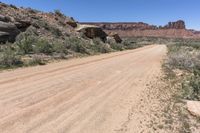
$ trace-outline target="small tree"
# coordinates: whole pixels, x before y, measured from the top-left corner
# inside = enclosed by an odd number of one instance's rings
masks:
[[[55,11],[54,9],[54,13],[59,16],[62,17],[64,16],[63,12],[62,14],[60,10],[56,9]]]

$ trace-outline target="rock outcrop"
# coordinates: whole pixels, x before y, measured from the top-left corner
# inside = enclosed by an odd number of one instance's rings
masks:
[[[20,32],[14,24],[1,21],[0,22],[0,42],[4,42],[8,41],[12,42],[15,41],[15,38]]]
[[[0,13],[1,11],[0,18],[0,43],[4,43],[8,41],[13,42],[16,38],[17,35],[21,33],[26,31],[30,26],[36,27],[36,31],[39,36],[44,36],[49,40],[50,40],[56,37],[62,41],[65,35],[66,36],[71,36],[69,35],[75,36],[79,34],[74,29],[78,24],[70,17],[68,17],[58,12],[59,13],[46,13],[38,11],[33,9],[20,7],[20,8],[16,7],[12,5],[8,5],[3,3],[0,3]]]
[[[87,37],[91,39],[98,38],[99,38],[104,41],[106,41],[106,37],[109,36],[102,30],[103,29],[97,26],[89,25],[79,25],[79,27],[75,30],[82,33]]]
[[[116,33],[109,33],[109,36],[113,38],[114,39],[116,43],[121,43],[122,41],[121,37]]]
[[[164,25],[163,29],[186,29],[185,22],[181,20],[174,22],[169,22],[165,27]],[[162,27],[161,26],[161,28],[162,28]]]

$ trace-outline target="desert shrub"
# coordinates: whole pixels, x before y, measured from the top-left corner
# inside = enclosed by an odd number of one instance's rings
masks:
[[[189,55],[192,55],[187,52],[185,52],[181,50],[180,49],[178,53],[176,52],[172,53],[169,55],[169,59],[167,61],[168,66],[172,68],[176,68],[189,70],[193,68],[194,66],[194,62],[192,60],[192,56]]]
[[[14,9],[18,9],[17,8],[15,5],[11,4],[10,3],[10,7]]]
[[[122,43],[125,49],[133,49],[138,48],[143,46],[144,45],[140,45],[133,41],[127,40],[128,39],[124,40],[123,41]]]
[[[185,99],[192,100],[200,100],[200,71],[198,70],[194,70],[193,74],[182,83],[182,87],[184,91],[183,90],[183,95]]]
[[[111,43],[109,44],[111,48],[115,50],[120,51],[124,50],[124,48],[123,44],[119,43]]]
[[[62,17],[66,16],[62,13],[61,12],[61,11],[57,9],[58,10],[54,10],[54,13],[59,16]]]
[[[40,12],[38,10],[30,8],[27,8],[27,11],[30,13],[34,14]]]
[[[100,38],[96,38],[94,39],[93,40],[92,50],[95,52],[106,53],[108,53],[112,51],[112,49],[110,47],[110,45],[103,43],[101,39]]]
[[[192,46],[190,45],[181,44],[178,44],[174,45],[168,45],[168,57],[165,63],[165,67],[172,70],[175,69],[180,69],[188,72],[189,74],[188,78],[184,79],[182,83],[183,96],[185,99],[194,100],[200,100],[200,51]]]
[[[109,44],[104,44],[99,47],[99,52],[102,53],[108,53],[112,51]]]
[[[64,44],[65,43],[55,41],[52,43],[54,52],[59,53],[63,53],[67,54],[68,52]]]
[[[24,36],[24,38],[16,42],[16,43],[19,47],[22,53],[24,54],[28,54],[33,52],[33,47],[35,44],[37,40],[35,39],[38,39],[32,36]]]
[[[44,29],[49,30],[49,26],[47,22],[44,20],[38,20],[34,22],[33,23],[32,25],[37,28],[46,28]]]
[[[49,29],[52,34],[56,36],[54,37],[58,37],[62,36],[62,33],[59,28],[57,28],[53,26],[49,26]]]
[[[45,65],[45,63],[42,57],[38,56],[39,55],[34,55],[31,60],[29,60],[27,64],[28,66],[41,65]]]
[[[35,28],[33,27],[29,27],[26,31],[21,33],[17,36],[15,44],[18,46],[19,46],[20,50],[21,50],[22,54],[28,54],[33,52],[33,47],[36,43],[38,39],[37,34],[37,32]]]
[[[72,51],[84,54],[90,54],[87,48],[87,44],[88,45],[85,41],[80,38],[76,37],[68,37],[67,39],[66,37],[65,43],[65,47],[68,49],[72,50]]]
[[[165,63],[166,63],[166,66],[172,69],[181,69],[189,71],[193,71],[193,69],[200,68],[200,51],[198,50],[191,49],[191,47],[182,46],[172,45],[168,45],[168,58]]]
[[[44,39],[41,39],[37,40],[37,41],[33,49],[34,51],[34,53],[38,53],[51,54],[54,52],[53,46],[54,45],[50,43],[46,40]]]
[[[39,21],[35,21],[33,24],[34,27],[39,28],[43,28],[47,30],[48,31],[50,31],[54,36],[55,34],[55,38],[56,37],[62,36],[62,33],[59,28],[58,28],[53,25],[48,24],[45,20],[37,20]]]
[[[30,32],[32,31],[27,31],[23,33],[22,33],[18,36],[15,44],[17,44],[17,47],[18,45],[22,54],[28,54],[39,53],[50,54],[54,52],[55,51],[54,48],[53,43],[48,43],[50,42],[45,39],[42,39],[37,36],[36,34],[32,33]]]
[[[9,45],[7,46],[2,49],[1,48],[0,57],[0,67],[3,68],[8,68],[16,66],[20,66],[24,63],[22,63],[21,58],[17,53],[14,48],[11,47],[13,46],[9,46]]]

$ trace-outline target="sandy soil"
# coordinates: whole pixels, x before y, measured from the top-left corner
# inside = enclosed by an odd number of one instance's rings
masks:
[[[51,64],[44,66],[40,66],[9,71],[0,73],[0,133],[33,133],[90,133],[121,133],[126,132],[135,133],[148,131],[144,124],[140,123],[149,116],[139,116],[144,114],[140,114],[140,108],[137,108],[144,98],[145,89],[153,82],[156,82],[161,73],[161,62],[166,52],[166,47],[163,45],[151,45],[139,49],[113,53],[66,61]],[[147,109],[151,105],[144,101]]]

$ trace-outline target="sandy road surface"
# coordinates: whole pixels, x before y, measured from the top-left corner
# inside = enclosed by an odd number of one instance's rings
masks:
[[[129,121],[130,109],[137,105],[141,99],[142,92],[146,86],[160,74],[161,70],[161,61],[166,52],[166,47],[163,45],[152,45],[134,50],[113,53],[79,59],[74,59],[70,60],[38,67],[26,68],[0,73],[0,133],[8,132],[9,133],[82,133],[101,133],[130,132],[132,133],[140,131],[142,127],[139,126],[140,120],[136,115],[128,125],[125,124]],[[126,126],[130,127],[125,129]]]

